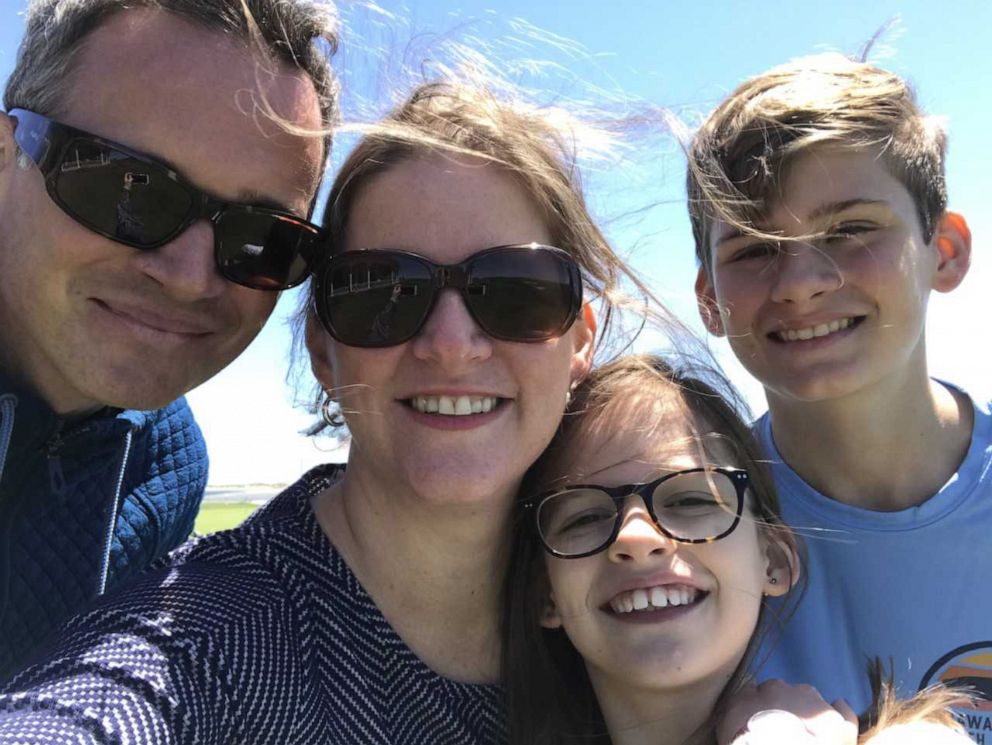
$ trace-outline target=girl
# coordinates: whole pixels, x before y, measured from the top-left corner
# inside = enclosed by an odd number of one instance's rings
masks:
[[[770,616],[762,599],[791,592],[798,599],[801,549],[793,533],[780,522],[774,491],[744,421],[716,388],[653,357],[628,357],[599,369],[577,387],[556,439],[528,476],[518,508],[517,529],[506,593],[504,664],[512,743],[523,745],[581,742],[665,745],[692,743],[854,743],[857,731],[854,715],[842,701],[830,707],[810,688],[771,683],[758,690],[745,686],[747,668],[764,636],[787,619]],[[880,729],[923,718],[936,721],[942,734],[966,740],[942,709],[953,699],[947,694],[896,706],[880,684],[877,698],[890,700],[865,721],[866,739]]]

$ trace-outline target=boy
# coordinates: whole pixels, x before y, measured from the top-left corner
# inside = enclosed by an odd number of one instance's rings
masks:
[[[948,210],[944,173],[945,133],[920,111],[906,82],[890,72],[834,54],[800,59],[745,82],[718,107],[695,136],[689,152],[688,185],[689,208],[700,266],[696,286],[703,321],[712,334],[728,337],[733,352],[765,388],[769,411],[756,425],[771,460],[786,520],[808,538],[808,590],[759,676],[814,684],[827,700],[843,696],[861,711],[870,701],[865,665],[870,656],[891,661],[898,690],[905,695],[935,682],[964,682],[992,694],[992,598],[986,590],[992,577],[992,419],[987,406],[975,405],[962,389],[928,378],[924,328],[930,291],[953,291],[968,272],[971,236],[963,217]],[[968,712],[968,724],[977,735],[992,712]]]

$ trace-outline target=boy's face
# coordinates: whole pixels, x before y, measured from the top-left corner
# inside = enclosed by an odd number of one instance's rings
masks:
[[[774,204],[761,229],[783,237],[773,242],[738,233],[732,226],[717,222],[712,232],[710,274],[701,268],[696,287],[701,303],[718,309],[708,315],[707,328],[716,335],[726,334],[737,359],[763,384],[770,399],[816,401],[844,396],[878,385],[898,385],[926,373],[924,334],[927,300],[932,289],[947,291],[957,286],[967,270],[970,245],[966,224],[955,214],[943,219],[931,243],[925,244],[915,204],[905,187],[890,174],[876,150],[821,148],[796,157],[781,181],[782,199]]]

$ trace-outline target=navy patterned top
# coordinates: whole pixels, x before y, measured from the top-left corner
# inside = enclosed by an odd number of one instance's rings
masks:
[[[501,689],[496,685],[471,685],[446,680],[427,667],[396,634],[319,527],[309,500],[339,476],[339,467],[322,466],[310,472],[238,528],[187,544],[132,584],[71,621],[41,661],[11,680],[0,697],[0,743],[25,745],[62,743],[239,745],[496,744],[507,739]]]

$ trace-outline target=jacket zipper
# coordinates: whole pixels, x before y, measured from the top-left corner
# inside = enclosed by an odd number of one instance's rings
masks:
[[[12,437],[14,422],[14,414],[17,404],[17,397],[11,394],[0,395],[0,482],[2,482],[2,478]]]
[[[97,595],[103,595],[106,589],[109,571],[110,556],[119,507],[122,486],[130,452],[133,436],[132,430],[128,430],[125,436],[125,442],[123,455],[115,489],[114,496],[110,512],[110,517],[105,535],[103,550],[101,560],[101,566],[97,589]]]

